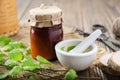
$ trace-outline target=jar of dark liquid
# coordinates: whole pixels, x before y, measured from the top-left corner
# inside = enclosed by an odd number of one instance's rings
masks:
[[[31,49],[31,53],[33,58],[34,58],[38,55],[39,55],[49,60],[55,59],[56,57],[55,52],[55,48],[54,48],[56,43],[57,43],[63,39],[62,21],[62,13],[61,9],[57,8],[59,7],[51,6],[40,6],[40,7],[32,9],[29,13],[30,13],[30,21],[29,19],[31,26],[30,33]]]

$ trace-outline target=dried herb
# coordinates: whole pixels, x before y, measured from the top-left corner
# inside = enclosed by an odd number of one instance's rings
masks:
[[[67,52],[68,52],[74,48],[76,47],[74,46],[70,46],[67,48]]]
[[[74,48],[76,47],[74,45],[70,45],[72,46],[68,46],[67,49],[65,46],[61,47],[61,50],[64,51],[68,52]]]

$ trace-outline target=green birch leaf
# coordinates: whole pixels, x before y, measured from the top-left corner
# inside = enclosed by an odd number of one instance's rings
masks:
[[[28,80],[36,80],[36,78],[34,76],[30,76]]]
[[[24,43],[20,41],[15,41],[11,42],[7,45],[2,48],[3,51],[10,51],[14,49],[23,48],[25,48],[26,47]]]
[[[29,56],[25,56],[21,63],[21,66],[24,66],[22,67],[27,66],[35,66],[35,64],[33,58]]]
[[[9,75],[7,74],[0,74],[0,80],[6,79],[5,78]]]
[[[28,47],[26,49],[27,54],[31,53],[31,49],[32,48]]]
[[[15,49],[9,52],[11,53],[8,54],[8,58],[11,60],[16,60],[16,61],[20,60],[18,61],[22,60],[23,56],[22,51],[18,49]]]
[[[36,65],[32,66],[25,66],[24,65],[23,70],[32,71],[37,70],[35,69],[40,69],[41,68],[40,65]]]
[[[36,69],[42,68],[39,66],[41,65],[35,64],[35,63],[32,57],[28,56],[24,56],[26,57],[22,60],[21,66],[23,67],[23,70],[34,71]]]
[[[40,56],[37,56],[36,58],[39,62],[41,64],[46,64],[51,65],[52,63],[46,59]]]
[[[4,57],[6,55],[4,53],[0,52],[0,57]]]
[[[11,68],[18,65],[17,61],[13,60],[7,60],[4,65]]]
[[[0,36],[0,46],[4,46],[8,44],[10,44],[8,43],[12,41],[12,39],[11,38],[4,36]]]
[[[64,80],[75,80],[77,76],[76,72],[74,71],[76,70],[70,69],[66,74],[64,78]]]
[[[3,62],[4,60],[5,54],[1,52],[0,53],[0,62]]]
[[[64,45],[62,48],[61,46],[61,50],[64,51],[64,47],[65,49]]]
[[[74,48],[76,47],[74,46],[70,46],[67,48],[67,52],[68,52]]]
[[[16,66],[14,67],[12,68],[14,69],[10,70],[9,74],[15,77],[22,71],[22,67],[20,66]]]

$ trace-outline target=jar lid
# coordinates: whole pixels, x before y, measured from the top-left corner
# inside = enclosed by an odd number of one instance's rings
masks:
[[[30,15],[30,18],[36,21],[47,21],[45,20],[49,21],[47,20],[53,20],[62,16],[62,10],[59,8],[55,6],[46,6],[43,4],[40,5],[42,6],[35,8],[34,8],[29,11]]]
[[[46,6],[42,4],[40,7],[34,8],[29,11],[30,17],[29,15],[30,19],[30,22],[32,26],[36,26],[37,23],[37,26],[49,26],[63,22],[62,21],[62,10],[59,8],[55,6]],[[48,25],[45,25],[46,24]]]

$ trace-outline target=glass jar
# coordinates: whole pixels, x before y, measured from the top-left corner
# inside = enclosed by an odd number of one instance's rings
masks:
[[[29,19],[31,26],[30,33],[31,49],[31,53],[33,58],[34,58],[38,55],[39,55],[49,60],[55,59],[56,57],[55,53],[55,49],[54,48],[56,43],[57,43],[63,39],[62,21],[62,13],[61,9],[58,8],[54,6],[43,6],[41,7],[40,5],[40,7],[32,9],[31,11],[30,9],[30,21]]]

